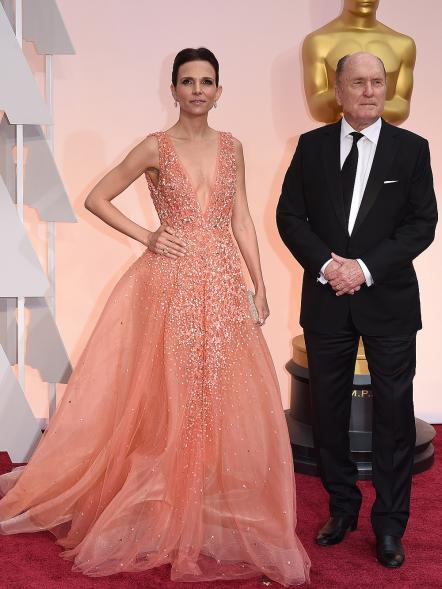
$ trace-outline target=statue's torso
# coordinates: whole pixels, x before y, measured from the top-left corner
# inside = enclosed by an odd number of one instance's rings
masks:
[[[338,31],[319,35],[316,41],[320,50],[321,48],[327,72],[328,80],[334,80],[337,62],[344,55],[361,51],[365,51],[373,54],[379,57],[384,63],[387,75],[387,88],[391,91],[387,93],[387,99],[392,97],[388,95],[394,93],[400,68],[402,61],[404,38],[402,35],[394,35],[376,31],[365,31],[361,30],[356,32],[350,31]]]
[[[407,118],[413,83],[413,70],[415,58],[415,45],[411,38],[394,30],[379,22],[367,28],[359,28],[346,22],[343,18],[339,17],[306,37],[303,47],[304,75],[307,101],[314,118],[323,122],[332,122],[338,120],[341,115],[341,111],[335,100],[333,90],[335,83],[337,62],[344,56],[358,52],[367,52],[377,56],[384,62],[387,78],[386,107],[384,111],[385,118],[394,124],[399,124]]]

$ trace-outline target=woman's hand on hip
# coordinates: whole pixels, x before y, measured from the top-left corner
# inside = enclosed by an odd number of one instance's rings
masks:
[[[151,233],[147,241],[147,247],[151,252],[174,259],[184,256],[186,253],[186,245],[184,241],[175,235],[175,230],[166,224],[162,224],[156,231]]]

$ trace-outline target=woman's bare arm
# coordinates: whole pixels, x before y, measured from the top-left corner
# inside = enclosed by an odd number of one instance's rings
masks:
[[[253,282],[255,289],[255,302],[258,312],[259,318],[263,323],[268,316],[269,312],[266,297],[265,287],[262,275],[258,245],[255,228],[249,210],[247,200],[245,182],[245,169],[243,152],[241,143],[235,139],[235,154],[237,165],[237,191],[233,209],[232,220],[232,230]]]
[[[159,166],[158,145],[155,137],[149,136],[132,149],[122,162],[105,175],[95,186],[88,195],[85,201],[85,207],[110,226],[124,234],[138,241],[156,253],[160,253],[174,258],[185,253],[184,242],[175,236],[172,228],[163,225],[156,231],[152,232],[132,221],[110,202],[120,194],[141,175],[149,170],[158,170]]]

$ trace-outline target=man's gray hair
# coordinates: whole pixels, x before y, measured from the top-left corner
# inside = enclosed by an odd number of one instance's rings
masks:
[[[341,57],[337,63],[336,70],[336,85],[339,85],[341,80],[342,75],[347,61],[351,56],[353,54],[347,54],[342,57]],[[384,73],[385,79],[386,77],[386,72],[384,64],[382,60],[377,56],[373,55],[379,62],[381,65]]]

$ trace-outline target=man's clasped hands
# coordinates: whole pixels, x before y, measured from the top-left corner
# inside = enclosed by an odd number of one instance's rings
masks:
[[[361,289],[361,285],[365,283],[365,277],[361,267],[356,259],[350,259],[339,256],[332,252],[332,261],[328,263],[324,271],[324,276],[335,292],[337,297],[346,294],[353,294]]]

